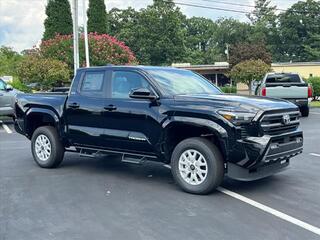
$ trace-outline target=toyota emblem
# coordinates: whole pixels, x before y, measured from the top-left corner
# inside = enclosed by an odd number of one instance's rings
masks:
[[[284,114],[282,118],[282,122],[285,126],[286,125],[290,124],[291,120],[289,115],[287,114],[285,116]]]

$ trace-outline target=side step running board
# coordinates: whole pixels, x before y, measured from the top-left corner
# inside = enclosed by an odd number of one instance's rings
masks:
[[[141,164],[148,160],[156,159],[156,156],[148,155],[143,155],[132,153],[119,152],[117,151],[103,150],[91,148],[77,148],[76,152],[77,151],[78,151],[80,155],[80,157],[88,157],[95,158],[95,157],[107,154],[115,154],[121,156],[121,161],[125,163],[137,164]],[[68,149],[66,150],[73,152],[75,152],[70,149]]]
[[[125,163],[136,164],[140,165],[144,163],[146,159],[144,156],[137,156],[125,154],[122,155],[122,159],[121,161]]]

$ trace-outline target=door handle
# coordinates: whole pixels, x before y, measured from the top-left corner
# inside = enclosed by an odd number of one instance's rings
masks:
[[[80,107],[81,106],[77,103],[72,103],[67,106],[70,108],[76,109]]]
[[[103,108],[106,110],[109,111],[114,111],[118,108],[116,106],[109,104],[111,105],[109,105]]]

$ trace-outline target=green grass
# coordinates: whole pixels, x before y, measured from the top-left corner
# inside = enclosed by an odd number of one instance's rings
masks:
[[[320,101],[312,101],[310,104],[311,107],[319,107],[320,109]]]

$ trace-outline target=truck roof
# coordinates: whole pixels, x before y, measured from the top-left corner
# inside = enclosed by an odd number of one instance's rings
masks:
[[[179,69],[174,67],[168,66],[153,66],[135,65],[108,65],[104,66],[98,66],[86,68],[87,67],[81,68],[79,68],[79,70],[94,69],[100,70],[103,69],[123,68],[124,69],[133,69],[150,70],[175,70]],[[182,70],[184,69],[180,69],[178,70]]]

